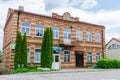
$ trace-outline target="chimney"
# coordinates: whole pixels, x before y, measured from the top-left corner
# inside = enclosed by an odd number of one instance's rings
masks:
[[[23,6],[19,6],[18,9],[20,11],[24,11],[24,7]]]

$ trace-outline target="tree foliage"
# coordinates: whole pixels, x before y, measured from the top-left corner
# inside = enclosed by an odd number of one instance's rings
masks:
[[[15,50],[14,64],[14,67],[15,69],[20,68],[27,67],[27,44],[26,33],[24,33],[23,39],[20,31],[17,32],[17,33],[16,39]]]
[[[21,32],[18,31],[17,34],[16,39],[15,52],[14,64],[14,68],[17,69],[19,64],[21,63],[21,45],[22,39]]]
[[[42,42],[41,51],[41,67],[47,68],[51,68],[53,60],[53,47],[52,49],[53,45],[53,38],[52,29],[50,28],[46,28]]]
[[[20,63],[24,65],[24,67],[27,67],[27,43],[26,34],[25,32],[22,40],[22,41],[21,45],[22,43],[21,48],[21,53],[22,63]]]

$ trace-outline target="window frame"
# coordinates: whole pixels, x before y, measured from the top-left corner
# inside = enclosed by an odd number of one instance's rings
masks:
[[[101,42],[101,38],[100,33],[96,32],[95,35],[95,42]]]
[[[87,61],[88,63],[92,63],[93,59],[91,58],[93,58],[92,53],[93,52],[87,52]],[[91,53],[91,55],[88,54]]]
[[[29,54],[28,51],[27,52],[27,62],[29,65],[30,62],[30,58],[31,60],[30,55],[31,57],[31,51],[30,53],[31,49],[29,48],[27,48],[27,50],[29,49]]]
[[[64,35],[63,37],[64,39],[68,39],[70,40],[71,38],[71,29],[67,28],[64,28],[63,36]],[[67,37],[65,38],[65,32],[67,35]],[[70,38],[69,37],[70,34]]]
[[[68,63],[66,62],[71,62],[71,56],[70,52],[71,54],[70,50],[64,50],[64,62]],[[65,51],[69,51],[69,54],[65,54]],[[67,59],[65,59],[65,57],[66,55],[67,57],[66,56]],[[68,58],[68,57],[69,57],[70,58]],[[65,61],[65,60],[66,60],[67,61]]]
[[[53,35],[53,39],[59,39],[59,28],[55,26],[52,27]],[[58,32],[58,37],[54,36],[54,33],[55,33]],[[56,28],[56,29],[55,30],[55,28]],[[54,31],[55,31],[56,32],[54,32]]]
[[[31,30],[31,24],[29,22],[22,22],[21,25],[21,33],[23,36],[26,31],[26,35],[26,36],[30,36]],[[25,23],[29,24],[29,27],[28,26],[24,26],[23,25],[23,23]],[[29,34],[27,34],[26,30],[27,31],[26,27],[27,28],[29,28]],[[23,27],[24,27],[25,28],[25,32],[23,33],[22,31]]]
[[[34,63],[41,63],[41,49],[40,48],[34,48]],[[39,54],[39,61],[35,61],[35,54]],[[36,49],[40,49],[40,55],[39,53],[35,53],[35,51]]]
[[[87,31],[86,34],[86,41],[88,42],[92,42],[92,32],[91,31]]]
[[[44,26],[40,24],[36,24],[35,29],[35,37],[37,37],[43,38],[44,34]],[[37,29],[38,29],[40,33],[40,30],[43,30],[43,33],[41,37],[40,35],[38,36],[36,34]],[[39,26],[41,27],[39,28],[37,28],[38,25]]]
[[[76,40],[83,41],[83,31],[79,30],[77,30],[76,33]],[[79,36],[78,37],[78,35],[79,35]]]
[[[100,52],[97,52],[96,55],[96,62],[97,62],[101,59],[101,55]],[[100,55],[97,55],[98,54]]]

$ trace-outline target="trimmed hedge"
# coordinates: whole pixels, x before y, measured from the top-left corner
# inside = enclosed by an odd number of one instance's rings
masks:
[[[116,68],[120,68],[120,60],[114,59],[104,58],[106,59],[102,59],[98,61],[96,65],[98,68],[109,69]]]

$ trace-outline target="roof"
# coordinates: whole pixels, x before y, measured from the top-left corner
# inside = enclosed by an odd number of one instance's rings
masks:
[[[39,16],[43,16],[44,17],[56,19],[57,18],[53,18],[53,17],[40,14],[30,12],[18,10],[9,8],[10,11],[11,9],[12,13],[11,11],[9,15],[13,14],[13,12],[16,12],[29,14]],[[95,24],[90,23],[81,21],[77,22],[74,23],[79,23],[91,25],[101,27],[106,28],[104,26]],[[7,18],[5,26],[6,26],[8,20],[10,16],[7,16]],[[73,21],[67,21],[69,22],[75,22]],[[59,20],[63,20],[63,19],[57,19]],[[66,21],[68,20],[64,20],[65,21]],[[9,11],[8,12],[9,14]]]
[[[120,38],[113,38],[116,40],[120,42]]]
[[[120,42],[120,38],[113,38],[105,45],[107,46],[112,40],[116,40],[116,41]]]

